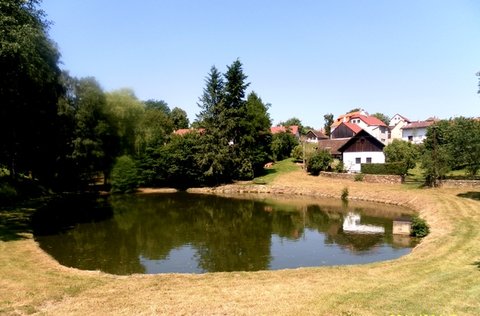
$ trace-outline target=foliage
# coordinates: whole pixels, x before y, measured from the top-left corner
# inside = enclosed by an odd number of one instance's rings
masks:
[[[292,151],[298,144],[298,140],[294,135],[289,132],[281,132],[273,135],[272,140],[271,147],[273,158],[276,161],[282,160],[290,157]]]
[[[427,137],[424,143],[424,148],[421,163],[422,168],[424,171],[426,185],[433,187],[439,186],[441,180],[450,169],[451,161],[451,156],[447,148],[447,129],[448,123],[445,121],[441,121],[431,126],[427,129]]]
[[[390,121],[390,117],[389,116],[379,112],[372,114],[371,116],[375,117],[384,123],[388,126]]]
[[[356,174],[354,177],[354,181],[361,182],[364,180],[364,174],[362,173],[358,173],[360,174]]]
[[[172,122],[173,126],[175,130],[188,128],[190,124],[189,121],[186,111],[177,107],[173,108],[170,114],[170,118]]]
[[[325,134],[326,136],[330,136],[331,132],[331,125],[332,125],[334,121],[334,117],[332,113],[329,113],[324,115],[324,126]]]
[[[145,108],[148,110],[152,109],[153,110],[157,110],[162,112],[166,115],[169,116],[171,112],[171,111],[166,102],[162,100],[158,100],[150,99],[146,101],[144,101]]]
[[[408,172],[408,170],[414,168],[419,157],[419,151],[418,146],[408,142],[402,140],[394,139],[392,143],[384,147],[384,151],[386,158],[386,163],[402,163],[405,167],[401,174],[406,175]]]
[[[111,191],[114,193],[126,193],[134,191],[138,187],[139,179],[138,174],[138,170],[135,161],[127,155],[125,155],[118,158],[115,163],[112,170],[111,181]]]
[[[298,161],[308,160],[316,151],[318,145],[315,143],[307,143],[303,142],[302,144],[295,146],[291,153],[291,157]]]
[[[405,173],[406,167],[404,162],[393,162],[391,163],[375,163],[361,164],[361,172],[365,174],[371,174],[392,175],[405,175]]]
[[[344,201],[348,201],[349,193],[348,187],[344,187],[342,190],[341,195],[341,200]]]
[[[17,191],[14,186],[12,186],[9,182],[5,181],[0,181],[0,205],[4,205],[9,204],[13,202],[17,199],[18,195]]]
[[[318,151],[310,157],[307,161],[307,166],[306,164],[307,171],[313,175],[319,175],[320,171],[325,171],[329,168],[331,163],[333,159],[331,155],[328,151],[324,150],[319,150],[321,151]]]
[[[344,173],[345,171],[345,166],[342,160],[334,159],[333,166],[334,171],[340,173]]]
[[[303,125],[300,119],[296,117],[291,117],[293,118],[290,118],[285,121],[279,123],[278,126],[282,126],[286,127],[293,126],[298,126],[299,132],[301,135],[305,135],[308,131]]]
[[[57,112],[57,100],[63,93],[60,81],[61,72],[58,66],[60,55],[56,45],[49,37],[47,33],[49,22],[45,20],[44,12],[38,8],[40,2],[35,0],[15,1],[9,1],[1,0],[0,5],[0,133],[2,137],[0,143],[0,163],[9,169],[11,177],[16,177],[18,173],[30,173],[35,177],[51,184],[55,182],[55,175],[57,171],[57,159],[64,141],[58,131],[61,125]]]
[[[429,226],[424,219],[423,219],[416,215],[412,217],[411,228],[411,236],[416,237],[424,237],[428,235],[430,231],[430,227]]]

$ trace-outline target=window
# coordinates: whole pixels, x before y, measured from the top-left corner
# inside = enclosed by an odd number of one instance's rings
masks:
[[[355,158],[355,162],[356,164],[360,164],[361,163],[361,159],[362,158],[359,157]]]
[[[371,157],[367,157],[366,159],[366,163],[372,163],[372,158]]]
[[[411,142],[413,141],[413,136],[408,136],[408,141]]]

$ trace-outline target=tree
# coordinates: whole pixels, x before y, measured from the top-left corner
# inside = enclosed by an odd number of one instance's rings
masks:
[[[185,129],[189,127],[189,120],[187,114],[184,110],[177,107],[176,107],[171,111],[170,116],[170,118],[173,124],[174,129],[176,130],[181,129]]]
[[[107,93],[106,94],[106,105],[105,112],[109,117],[110,122],[114,124],[120,140],[121,150],[123,154],[131,155],[135,155],[136,131],[145,109],[142,103],[137,98],[131,89],[121,89]]]
[[[474,176],[480,169],[480,121],[471,118],[457,117],[448,121],[447,132],[448,138],[447,138],[449,154],[452,158],[451,168],[456,169],[465,168],[469,175]]]
[[[112,170],[111,189],[112,193],[128,193],[134,191],[138,186],[139,177],[138,176],[138,170],[134,160],[128,156],[125,155],[118,158],[115,163]]]
[[[214,65],[212,66],[208,75],[205,80],[205,87],[202,95],[199,99],[199,103],[196,104],[201,108],[199,115],[198,113],[196,121],[200,127],[204,127],[208,126],[211,127],[214,125],[214,121],[216,117],[219,113],[224,96],[224,82],[221,74]]]
[[[161,109],[153,107],[148,107],[139,120],[136,130],[136,136],[135,138],[136,142],[135,146],[137,155],[141,155],[162,146],[166,143],[169,136],[174,130],[173,124],[169,116]]]
[[[329,137],[330,137],[331,133],[331,125],[333,124],[334,120],[333,114],[329,113],[324,115],[324,125],[325,135]]]
[[[114,161],[121,151],[120,141],[116,127],[107,113],[107,104],[106,97],[102,89],[98,83],[92,76],[88,78],[74,79],[76,83],[72,92],[71,105],[75,112],[74,119],[74,126],[73,138],[71,141],[72,147],[72,151],[69,156],[72,167],[77,171],[79,176],[82,181],[89,182],[93,180],[99,172],[103,172],[105,181],[109,178],[110,171]]]
[[[384,147],[384,151],[386,158],[386,162],[390,163],[399,162],[404,163],[405,167],[403,174],[406,175],[409,169],[415,168],[418,157],[418,148],[412,143],[397,139],[394,139],[392,143]]]
[[[421,161],[426,181],[426,185],[433,187],[437,187],[442,179],[450,169],[451,161],[451,157],[447,148],[446,134],[447,126],[445,121],[440,121],[428,127],[427,132],[427,137],[424,143],[424,150]]]
[[[288,158],[291,154],[294,148],[300,144],[297,139],[294,135],[289,132],[281,132],[273,135],[271,145],[273,158],[275,161],[279,161]]]
[[[287,127],[292,126],[298,126],[300,135],[301,134],[304,135],[309,131],[307,129],[305,132],[304,127],[300,119],[295,117],[292,117],[283,122],[281,122],[277,125],[279,126],[283,126]]]
[[[150,109],[157,110],[162,112],[167,115],[170,115],[171,110],[170,109],[165,101],[161,100],[158,100],[150,99],[146,101],[144,101],[145,107],[147,110]]]
[[[0,164],[6,166],[10,171],[10,176],[15,177],[18,172],[31,173],[35,177],[52,183],[62,140],[58,138],[59,119],[57,115],[57,101],[63,92],[60,83],[61,72],[58,66],[60,55],[55,43],[47,35],[49,22],[45,20],[45,13],[38,8],[38,0],[0,0],[0,7],[0,136]]]
[[[382,113],[377,112],[377,113],[372,114],[372,116],[377,118],[388,126],[390,122],[390,117]]]
[[[307,161],[306,167],[308,172],[315,176],[319,175],[320,171],[325,171],[329,168],[331,163],[332,163],[333,159],[330,153],[326,150],[322,150],[318,151],[310,157]]]

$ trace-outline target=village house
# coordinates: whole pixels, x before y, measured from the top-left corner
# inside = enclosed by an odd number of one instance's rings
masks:
[[[280,133],[283,132],[288,132],[292,133],[298,140],[300,137],[300,135],[299,126],[295,125],[284,127],[286,126],[275,126],[270,128],[271,133],[274,134]]]
[[[345,168],[348,172],[361,172],[361,163],[385,163],[385,157],[383,149],[386,145],[366,131],[366,130],[362,130],[346,141],[338,150],[342,154],[342,158]]]
[[[402,139],[403,128],[411,122],[409,119],[399,114],[395,114],[392,118],[389,123],[389,128],[390,130],[388,143],[390,143],[395,139]]]
[[[329,137],[325,135],[322,131],[318,130],[309,130],[305,136],[305,141],[309,143],[316,143],[320,140],[324,139],[328,139]]]
[[[435,123],[438,120],[435,118],[430,118],[424,121],[413,121],[406,125],[402,129],[402,140],[414,143],[415,144],[421,144],[426,138],[427,128]]]

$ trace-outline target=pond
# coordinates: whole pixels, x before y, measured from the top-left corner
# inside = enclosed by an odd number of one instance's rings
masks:
[[[344,204],[339,200],[275,197],[238,198],[184,193],[165,194],[99,197],[77,196],[60,200],[38,211],[33,218],[34,236],[40,247],[62,265],[87,270],[99,270],[118,275],[167,273],[198,273],[228,271],[251,271],[332,265],[360,264],[397,258],[410,252],[416,242],[408,236],[392,235],[393,219],[408,214],[410,210],[379,204],[356,203]]]

